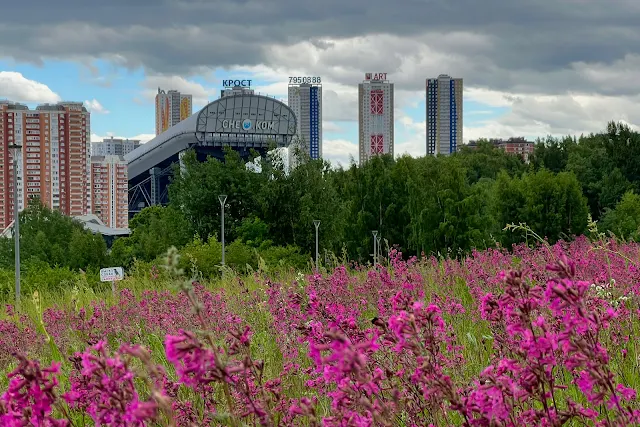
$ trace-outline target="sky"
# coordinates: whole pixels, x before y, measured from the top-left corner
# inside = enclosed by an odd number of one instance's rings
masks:
[[[425,80],[443,74],[464,78],[464,139],[561,136],[603,131],[608,120],[623,121],[634,127],[640,124],[640,4],[637,0],[596,1],[592,0],[400,0],[392,3],[381,0],[135,0],[99,2],[76,0],[34,0],[3,4],[0,19],[0,98],[30,104],[63,101],[83,101],[91,113],[92,141],[111,136],[150,140],[155,134],[154,97],[159,87],[194,95],[194,112],[219,96],[223,79],[251,78],[254,90],[286,101],[288,76],[321,76],[323,83],[323,156],[336,164],[348,164],[350,157],[357,158],[357,86],[367,72],[386,72],[395,86],[395,154],[425,155]]]

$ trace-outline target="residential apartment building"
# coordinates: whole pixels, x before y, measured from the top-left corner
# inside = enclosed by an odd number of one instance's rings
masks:
[[[32,110],[25,105],[6,101],[0,101],[0,229],[6,228],[13,220],[14,203],[17,203],[20,211],[24,209],[29,200],[37,197],[47,206],[69,216],[84,215],[91,212],[90,181],[90,114],[80,102],[62,102],[54,105],[48,104],[41,105]],[[21,147],[17,156],[18,200],[14,200],[13,155],[8,147],[15,144]]]
[[[322,158],[322,84],[290,84],[288,88],[288,106],[293,110],[297,120],[297,133],[296,138],[289,147],[289,168],[293,169],[301,160],[305,156],[315,160]]]
[[[182,94],[175,90],[165,91],[159,88],[155,99],[156,125],[156,136],[166,131],[169,127],[173,126],[192,115],[192,95]]]
[[[100,142],[91,142],[91,156],[107,156],[111,155],[120,156],[124,156],[140,146],[140,140],[120,139],[111,137]]]
[[[363,164],[373,156],[383,154],[394,154],[394,84],[387,80],[387,73],[366,73],[364,81],[358,86],[359,130],[359,164]]]
[[[108,155],[104,156],[91,156],[91,167],[92,197],[93,213],[107,226],[113,228],[128,228],[128,186],[127,163],[122,155]]]
[[[534,142],[528,141],[523,137],[513,137],[506,139],[491,139],[485,140],[509,154],[519,155],[526,162],[528,162],[530,157],[533,153],[535,148]],[[467,146],[472,149],[476,149],[480,141],[470,140]]]
[[[447,75],[443,74],[435,78],[426,79],[426,151],[428,155],[448,155],[457,151],[457,147],[463,143],[463,78],[452,78]]]

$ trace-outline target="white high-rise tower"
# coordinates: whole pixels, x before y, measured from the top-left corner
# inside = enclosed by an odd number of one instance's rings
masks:
[[[374,155],[394,153],[394,84],[387,81],[387,73],[366,73],[364,81],[359,84],[359,164],[363,164]]]

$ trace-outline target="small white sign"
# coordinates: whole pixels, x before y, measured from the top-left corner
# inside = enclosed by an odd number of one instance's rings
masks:
[[[109,268],[104,268],[100,270],[100,278],[101,282],[109,282],[121,280],[124,278],[123,267],[111,267]]]

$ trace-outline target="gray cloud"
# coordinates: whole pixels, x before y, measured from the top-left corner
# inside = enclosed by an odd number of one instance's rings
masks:
[[[387,0],[327,0],[322,2],[307,0],[114,0],[99,3],[76,0],[58,0],[53,8],[49,1],[35,0],[28,2],[7,2],[0,17],[0,57],[35,63],[54,58],[78,61],[88,67],[94,59],[106,60],[117,66],[133,69],[144,67],[147,78],[137,101],[151,100],[158,85],[175,87],[193,94],[195,103],[203,103],[217,92],[187,79],[195,75],[214,85],[213,69],[222,68],[234,73],[238,67],[262,66],[272,76],[298,74],[323,76],[324,86],[324,121],[356,120],[357,109],[355,87],[367,72],[387,72],[396,86],[396,106],[411,107],[423,96],[425,79],[444,73],[465,79],[465,88],[480,90],[487,98],[473,100],[512,107],[507,114],[478,128],[465,128],[465,139],[488,136],[564,134],[603,129],[608,119],[618,119],[640,125],[640,3],[636,0],[596,1],[580,0],[401,0],[392,4]],[[419,152],[425,137],[418,132],[423,123],[405,125],[417,134],[412,140],[399,142],[396,152]],[[344,162],[353,147],[344,141],[327,142],[325,152]],[[262,88],[269,93],[286,94],[285,83]],[[55,93],[34,96],[30,91],[21,98],[57,97]],[[89,68],[87,79],[102,79]]]
[[[72,58],[101,57],[130,68],[143,66],[153,74],[184,74],[208,68],[261,64],[278,65],[284,58],[272,56],[274,46],[287,46],[312,39],[310,47],[322,53],[322,63],[307,62],[305,68],[322,70],[340,82],[353,81],[354,70],[385,69],[394,74],[395,81],[419,88],[414,75],[429,76],[444,72],[465,77],[470,84],[495,88],[531,91],[538,86],[574,90],[585,86],[585,79],[571,79],[573,63],[609,63],[639,51],[640,29],[637,24],[640,13],[640,3],[634,0],[618,0],[614,2],[590,2],[582,0],[524,0],[509,2],[501,0],[402,0],[391,7],[389,2],[380,0],[325,1],[259,0],[232,1],[228,0],[115,0],[99,3],[76,0],[61,0],[53,7],[43,0],[11,2],[4,6],[0,26],[0,55],[37,63],[46,58]],[[378,39],[378,46],[342,48],[335,42],[349,38],[376,35],[399,36]],[[296,58],[285,58],[288,65],[303,65],[310,52],[299,52]],[[413,64],[420,67],[405,72]]]

